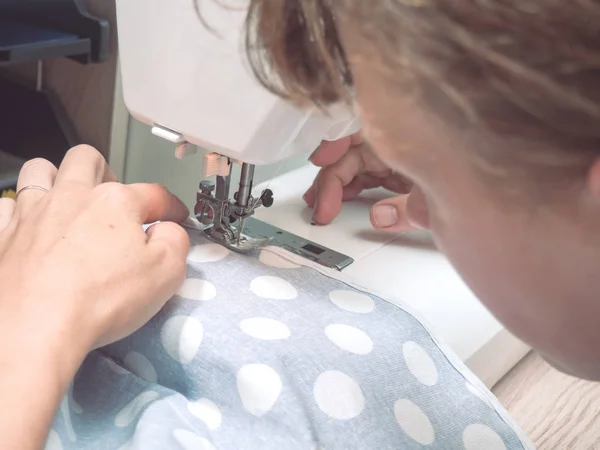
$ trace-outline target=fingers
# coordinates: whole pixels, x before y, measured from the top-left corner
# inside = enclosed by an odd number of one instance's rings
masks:
[[[406,194],[410,193],[413,185],[411,181],[398,174],[393,174],[386,177],[382,180],[381,186],[390,191],[400,194]]]
[[[376,188],[383,186],[386,184],[387,177],[381,177],[377,175],[365,174],[361,174],[354,179],[349,185],[344,188],[343,201],[351,200],[355,198],[364,190]]]
[[[49,190],[53,187],[57,173],[57,169],[53,164],[46,160],[41,158],[37,158],[28,161],[24,164],[19,174],[17,185],[17,192],[28,186],[34,185],[42,187]],[[29,192],[26,196],[24,192],[19,195],[19,201],[25,197],[30,198],[34,197]],[[45,195],[41,190],[37,192],[33,194],[38,194]]]
[[[170,221],[180,223],[189,217],[189,210],[179,198],[169,192],[164,186],[157,184],[133,184],[126,187],[136,194],[136,212],[142,224],[147,224],[159,221]]]
[[[105,331],[103,335],[96,339],[94,349],[124,338],[140,328],[159,312],[166,303],[177,291],[185,279],[186,271],[186,259],[189,249],[189,236],[182,227],[172,222],[161,222],[153,225],[147,229],[147,251],[144,255],[145,268],[144,272],[145,278],[138,280],[143,282],[135,290],[139,293],[129,300],[135,302],[127,309],[125,314],[119,314],[111,323],[112,327]]]
[[[7,228],[12,219],[16,205],[15,206],[15,201],[11,198],[0,198],[0,233]]]
[[[363,143],[364,141],[361,131],[358,131],[350,136],[351,142],[351,146],[359,145]]]
[[[35,207],[38,202],[47,195],[46,191],[38,189],[28,189],[21,191],[24,188],[30,186],[39,186],[49,191],[54,186],[57,170],[55,166],[47,160],[40,158],[36,158],[25,163],[20,172],[17,184],[18,199],[17,200],[17,209],[20,214],[27,214],[31,209]]]
[[[343,189],[342,201],[354,200],[363,190],[375,188],[382,186],[385,187],[386,179],[376,176],[368,174],[362,174],[357,176],[346,186]],[[318,194],[316,182],[305,192],[303,198],[310,208],[314,208]]]
[[[103,182],[110,181],[116,181],[116,178],[110,169],[105,159],[97,150],[92,147],[84,145],[80,145],[69,150],[64,158],[59,171],[56,177],[56,185],[69,184],[76,184],[92,188]]]
[[[387,199],[379,202],[374,205],[371,210],[371,222],[376,229],[384,231],[397,232],[425,229],[429,229],[429,212],[427,200],[421,189],[416,184],[408,195],[399,196]]]
[[[333,164],[342,158],[347,151],[353,146],[359,145],[363,143],[362,133],[358,132],[350,136],[339,139],[335,141],[322,141],[320,145],[313,153],[310,158],[310,161],[315,165],[319,167],[324,167]]]
[[[396,193],[409,193],[412,183],[398,175],[393,174],[370,150],[363,140],[360,132],[351,136],[334,141],[323,141],[319,147],[313,154],[310,159],[315,165],[323,167],[312,186],[308,190],[303,197],[308,206],[313,208],[313,222],[318,224],[325,225],[329,223],[340,213],[343,201],[353,199],[363,190],[381,186]],[[391,224],[393,217],[380,216],[381,223],[376,227],[382,229],[390,226],[394,228],[389,231],[405,228],[402,224],[383,225],[384,221]],[[383,208],[382,211],[393,212],[393,208]]]
[[[175,255],[185,260],[190,247],[189,237],[186,231],[179,225],[173,222],[160,222],[149,227],[146,231],[148,238],[148,242],[153,244],[161,242],[169,244],[169,248],[173,249]]]
[[[337,162],[344,156],[351,146],[351,136],[334,141],[323,141],[310,157],[310,161],[315,165],[319,167],[323,167],[331,165]]]
[[[380,231],[393,232],[397,232],[410,231],[416,228],[409,223],[407,217],[406,210],[408,195],[403,195],[383,200],[375,204],[371,209],[370,219],[373,227]]]
[[[362,158],[356,147],[349,150],[344,157],[334,164],[322,169],[315,181],[315,193],[313,217],[313,221],[321,225],[329,224],[341,211],[342,203],[344,196],[344,188],[350,184],[363,169]]]

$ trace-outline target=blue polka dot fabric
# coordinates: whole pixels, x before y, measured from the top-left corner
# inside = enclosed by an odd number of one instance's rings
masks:
[[[149,450],[168,449],[195,450],[359,450],[414,449],[511,450],[533,448],[489,392],[450,355],[441,350],[424,326],[402,308],[377,296],[362,292],[336,279],[267,249],[252,255],[235,254],[218,245],[207,241],[201,232],[190,232],[193,245],[188,258],[187,281],[159,314],[133,336],[90,354],[86,359],[58,413],[46,445],[47,449]]]

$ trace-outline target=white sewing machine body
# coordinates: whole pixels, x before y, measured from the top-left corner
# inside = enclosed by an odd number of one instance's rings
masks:
[[[330,117],[297,109],[266,91],[254,78],[246,62],[241,31],[246,11],[222,8],[217,1],[200,2],[202,18],[214,31],[206,29],[195,10],[194,0],[116,0],[124,100],[134,118],[153,127],[153,132],[179,146],[197,146],[243,164],[242,181],[234,201],[229,200],[229,174],[217,173],[217,193],[213,196],[214,185],[201,185],[196,213],[212,210],[209,220],[236,213],[240,224],[255,211],[247,206],[263,202],[264,188],[253,188],[254,165],[268,164],[313,151],[323,139],[333,140],[356,131],[359,127],[358,121],[342,108]],[[306,242],[331,250],[328,254],[339,262],[328,266],[340,269],[355,261],[345,270],[361,285],[389,292],[411,305],[487,385],[492,385],[523,357],[528,349],[512,336],[485,310],[460,279],[444,257],[434,249],[420,249],[405,244],[401,239],[369,233],[368,202],[358,201],[347,205],[342,214],[331,226],[311,228],[301,196],[314,177],[315,169],[308,167],[276,179],[269,187],[275,190],[276,199],[272,209],[257,209],[257,217],[265,222],[292,233],[292,240],[304,239],[296,249],[299,253]],[[229,225],[229,219],[225,218],[224,231]]]
[[[116,0],[124,100],[133,117],[151,126],[153,133],[176,144],[176,155],[182,157],[200,147],[210,152],[205,161],[194,214],[207,227],[206,233],[210,238],[234,250],[243,251],[267,240],[279,242],[306,256],[316,258],[332,266],[345,267],[349,262],[345,256],[322,249],[310,253],[316,247],[306,243],[298,244],[294,238],[255,222],[252,230],[247,220],[259,206],[269,207],[273,202],[273,193],[267,189],[254,198],[252,189],[256,165],[266,165],[314,150],[323,139],[334,140],[357,131],[360,125],[348,107],[333,108],[328,115],[297,108],[270,93],[259,84],[248,65],[243,37],[245,9],[210,1],[197,3],[193,0]],[[231,166],[234,162],[242,164],[239,187],[231,197]],[[206,179],[216,175],[216,183]]]
[[[195,0],[116,0],[124,99],[128,109],[135,118],[144,123],[175,132],[179,139],[239,161],[256,165],[265,165],[311,151],[324,139],[333,140],[356,131],[359,127],[358,122],[347,109],[341,107],[328,116],[296,108],[265,90],[255,79],[247,62],[243,37],[244,9],[223,7],[218,1],[199,2],[202,22],[195,8]],[[203,21],[213,28],[208,30]]]

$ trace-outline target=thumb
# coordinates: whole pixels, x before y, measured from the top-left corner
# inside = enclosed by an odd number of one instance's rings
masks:
[[[402,195],[380,201],[373,205],[371,209],[370,216],[371,222],[375,229],[388,232],[403,232],[418,229],[409,223],[406,212],[406,206],[409,195]]]

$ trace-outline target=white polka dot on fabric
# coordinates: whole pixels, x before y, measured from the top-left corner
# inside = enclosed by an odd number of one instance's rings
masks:
[[[397,422],[406,435],[421,445],[429,445],[434,442],[435,436],[433,427],[429,419],[419,407],[408,399],[398,399],[394,405],[394,414]]]
[[[281,300],[289,300],[297,298],[297,290],[287,281],[281,278],[273,276],[261,276],[256,278],[251,282],[250,289],[254,294],[264,299]]]
[[[330,292],[329,297],[332,302],[340,308],[350,312],[366,314],[372,312],[374,309],[374,302],[372,298],[367,295],[355,291],[345,290],[337,290]]]
[[[216,287],[211,283],[205,280],[194,278],[187,278],[177,293],[180,297],[191,300],[204,301],[212,300],[216,297],[217,293]]]
[[[501,437],[496,432],[486,425],[478,424],[471,424],[463,431],[463,443],[466,450],[478,450],[482,449],[489,450],[506,450],[506,447]]]
[[[117,414],[114,421],[115,425],[122,428],[130,425],[147,405],[155,400],[159,397],[159,393],[152,391],[146,391],[137,396]]]
[[[325,333],[329,340],[342,349],[358,355],[368,355],[373,349],[373,343],[370,337],[363,331],[351,326],[342,324],[333,324],[325,327]]]
[[[132,351],[125,356],[124,363],[125,366],[129,371],[148,382],[153,383],[157,383],[157,374],[155,369],[151,362],[143,355],[138,352]]]
[[[63,446],[60,438],[57,432],[53,430],[51,430],[48,436],[45,446],[44,450],[63,450]]]
[[[271,410],[277,402],[282,390],[282,382],[278,373],[272,368],[263,364],[250,364],[243,367],[238,371],[237,378],[237,388],[244,407],[249,413],[257,417],[262,416]]]
[[[231,253],[228,249],[218,244],[214,243],[207,243],[209,244],[195,245],[191,248],[187,258],[189,262],[194,263],[206,263],[219,261],[227,257]]]
[[[337,371],[327,371],[318,376],[314,389],[314,393],[315,399],[320,409],[331,418],[339,420],[348,420],[356,417],[364,410],[364,397],[361,389],[356,381],[344,373]]]
[[[486,405],[491,406],[490,400],[476,387],[473,385],[468,381],[466,381],[465,385],[468,390],[475,396],[485,403]]]
[[[183,450],[216,450],[214,446],[206,439],[195,434],[189,431],[181,429],[177,429],[173,431],[174,437],[177,441]]]
[[[259,257],[260,262],[268,266],[283,269],[296,269],[301,267],[300,265],[296,264],[277,254],[271,251],[267,250],[262,250]]]
[[[434,362],[425,350],[417,343],[410,341],[403,344],[403,355],[405,359],[407,367],[414,377],[421,383],[427,386],[434,386],[438,380],[438,372]]]
[[[182,364],[188,364],[193,360],[201,345],[204,333],[204,329],[200,321],[192,317],[179,315],[180,316],[174,316],[167,320],[163,326],[161,332],[161,338],[163,346],[168,355],[176,361]]]
[[[291,332],[286,325],[276,320],[265,318],[252,318],[241,321],[239,325],[242,331],[246,334],[254,338],[262,340],[280,340],[287,339],[291,336]]]
[[[222,414],[219,408],[215,403],[208,399],[203,398],[193,402],[188,402],[188,408],[189,412],[205,423],[208,428],[212,431],[216,430],[221,424],[222,418]]]

